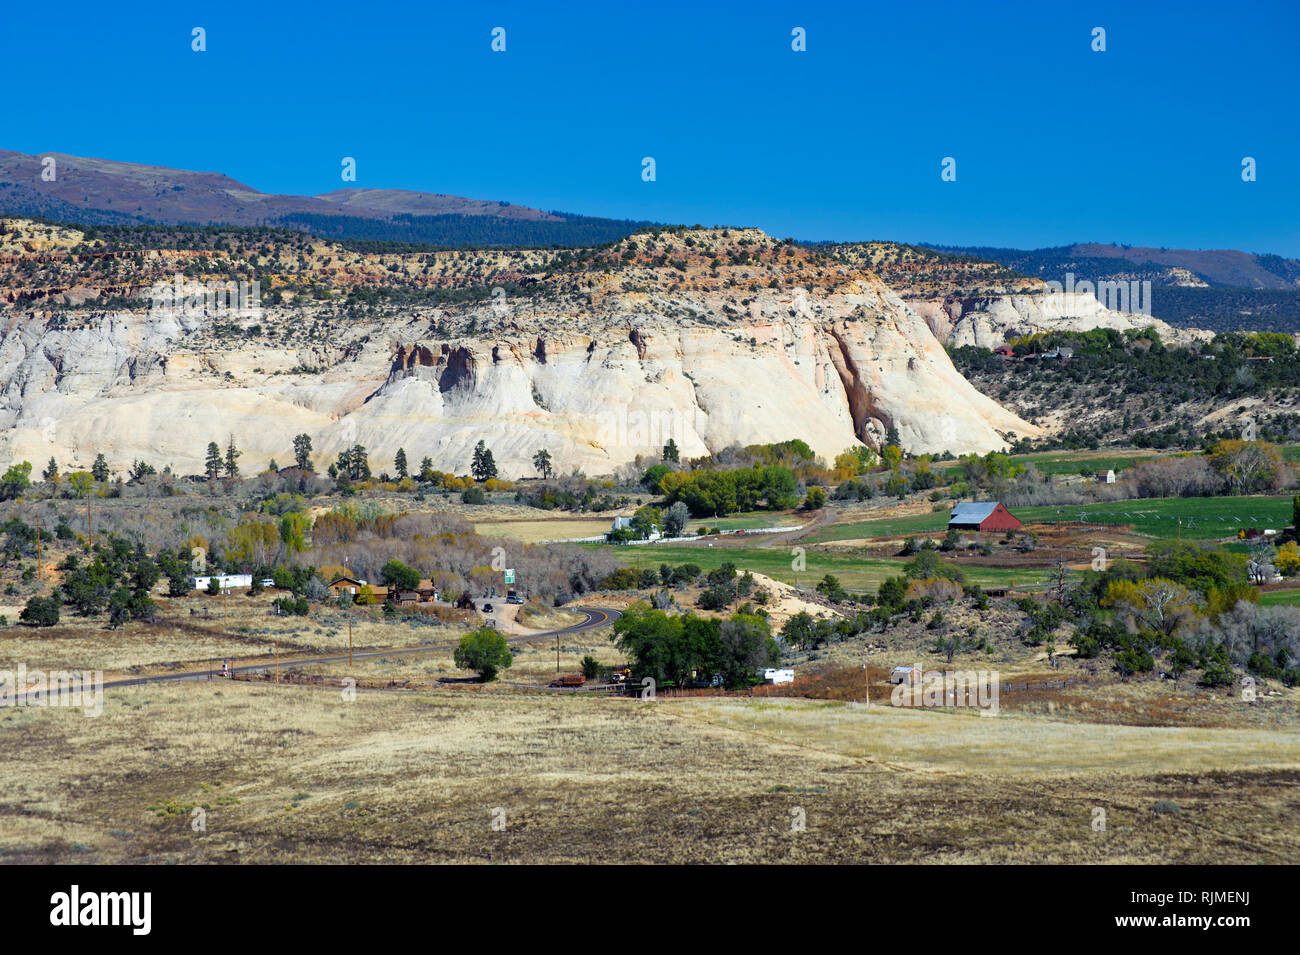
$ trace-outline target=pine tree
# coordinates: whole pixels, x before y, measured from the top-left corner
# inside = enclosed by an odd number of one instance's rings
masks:
[[[53,455],[49,460],[47,466],[43,472],[43,479],[48,482],[59,475],[58,466]]]
[[[237,450],[232,433],[229,437],[228,447],[225,456],[224,465],[228,478],[234,478],[238,476],[239,470],[237,463],[237,459],[243,453]]]
[[[483,440],[479,440],[474,449],[471,467],[471,475],[478,481],[483,481],[497,477],[497,471],[491,450],[487,449]]]
[[[301,470],[307,471],[311,469],[310,455],[312,450],[312,442],[309,434],[303,433],[296,436],[293,440],[293,449],[296,466]]]
[[[403,447],[399,449],[395,457],[394,466],[399,478],[404,480],[409,477],[407,458]]]
[[[674,439],[669,438],[662,451],[662,458],[665,463],[679,463],[679,451]]]
[[[534,468],[539,471],[544,479],[548,479],[553,470],[551,457],[548,450],[544,449],[540,449],[535,454],[532,460]]]
[[[431,481],[433,477],[433,465],[430,457],[426,456],[421,460],[420,471],[420,479],[424,481]]]
[[[205,462],[205,473],[209,480],[214,480],[219,476],[222,465],[222,461],[220,449],[216,442],[210,442],[208,446]]]
[[[91,469],[91,473],[94,479],[99,482],[105,482],[109,480],[110,476],[110,471],[103,454],[101,453],[97,455]]]

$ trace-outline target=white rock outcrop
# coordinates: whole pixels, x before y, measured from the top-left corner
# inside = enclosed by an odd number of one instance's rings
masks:
[[[908,304],[922,316],[936,336],[950,347],[977,346],[991,349],[1005,343],[1008,335],[1017,336],[1041,332],[1078,331],[1107,328],[1125,331],[1154,327],[1165,342],[1184,343],[1213,337],[1211,332],[1175,328],[1160,320],[1137,312],[1109,309],[1094,294],[1082,292],[1044,292],[1039,293],[925,300],[909,299]]]
[[[857,441],[878,445],[892,424],[908,451],[968,453],[1005,447],[1007,436],[1036,436],[1042,432],[978,392],[955,370],[929,324],[871,275],[827,293],[800,295],[774,288],[748,292],[747,312],[727,314],[716,292],[680,292],[672,297],[609,293],[596,307],[588,300],[559,300],[533,310],[474,305],[437,313],[438,338],[432,310],[415,309],[397,319],[333,321],[322,340],[286,348],[273,336],[219,337],[204,318],[166,319],[135,313],[76,313],[78,327],[52,313],[13,312],[0,337],[0,460],[87,466],[101,452],[119,473],[137,459],[182,473],[200,473],[207,442],[237,441],[244,473],[253,473],[272,459],[287,465],[294,434],[310,434],[319,467],[354,443],[367,447],[375,471],[388,470],[399,447],[414,465],[427,455],[436,469],[466,473],[475,442],[485,440],[506,478],[532,474],[531,458],[546,447],[559,470],[603,474],[674,439],[687,458],[730,446],[802,438],[828,460]],[[318,319],[306,305],[298,311],[270,310],[259,323],[271,330]]]

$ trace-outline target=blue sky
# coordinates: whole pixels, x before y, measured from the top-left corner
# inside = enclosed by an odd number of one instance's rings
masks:
[[[1293,2],[1171,3],[926,2],[922,3],[394,3],[64,3],[54,6],[3,1],[0,47],[10,90],[0,107],[0,146],[30,153],[53,151],[226,173],[264,191],[314,194],[341,187],[340,158],[356,157],[359,186],[420,189],[612,217],[758,226],[780,237],[895,240],[1028,247],[1092,241],[1189,248],[1238,248],[1300,257],[1300,4]],[[193,26],[207,29],[207,52],[190,51]],[[957,182],[940,181],[941,159],[956,158]],[[491,29],[506,28],[506,53],[491,52]],[[1256,158],[1258,181],[1242,183],[1241,161]],[[807,30],[807,52],[791,51],[791,29]],[[657,181],[640,179],[644,156],[656,158]],[[1090,49],[1096,26],[1106,28],[1107,52]]]

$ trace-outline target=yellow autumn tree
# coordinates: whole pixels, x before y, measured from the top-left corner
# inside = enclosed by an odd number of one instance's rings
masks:
[[[1196,621],[1202,604],[1195,594],[1179,583],[1163,578],[1151,578],[1137,582],[1120,580],[1111,582],[1101,602],[1102,606],[1114,607],[1118,613],[1131,619],[1139,628],[1170,636],[1181,627]]]
[[[1279,572],[1285,576],[1292,576],[1300,571],[1300,546],[1294,541],[1289,541],[1279,547],[1274,565]]]

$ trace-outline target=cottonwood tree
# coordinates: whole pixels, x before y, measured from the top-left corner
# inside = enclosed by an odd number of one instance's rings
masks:
[[[513,658],[505,638],[493,628],[484,626],[472,631],[464,636],[454,653],[454,661],[458,668],[478,671],[482,682],[492,682],[500,670],[512,666]]]
[[[0,500],[15,500],[30,487],[30,476],[32,469],[31,463],[25,461],[11,465],[0,479]]]
[[[381,575],[386,585],[401,590],[414,590],[419,586],[420,578],[419,571],[396,559],[391,559],[382,566]]]
[[[684,502],[677,501],[661,514],[661,526],[666,537],[678,537],[682,535],[690,516],[689,509]]]
[[[1231,439],[1218,442],[1209,452],[1210,463],[1227,481],[1230,488],[1237,493],[1248,493],[1252,491],[1273,488],[1281,465],[1281,455],[1276,445],[1262,441],[1246,441]]]
[[[1171,636],[1182,626],[1195,621],[1200,603],[1196,595],[1181,584],[1164,578],[1152,578],[1139,582],[1115,581],[1108,588],[1106,602],[1132,617],[1142,627],[1167,637]]]

